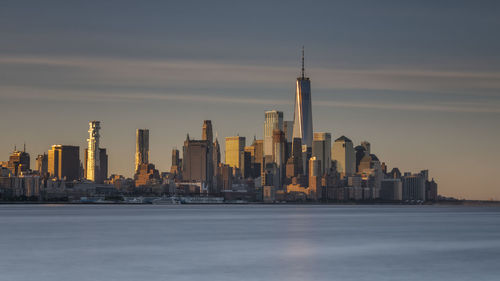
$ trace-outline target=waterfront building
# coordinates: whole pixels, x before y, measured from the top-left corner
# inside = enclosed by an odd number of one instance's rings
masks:
[[[283,111],[272,110],[272,111],[265,111],[264,134],[264,155],[272,155],[273,151],[272,142],[273,144],[273,132],[277,129],[283,131]]]
[[[328,174],[331,168],[331,134],[324,132],[315,132],[314,135],[312,150],[312,156],[319,160],[321,164],[321,175]]]
[[[91,181],[95,181],[99,176],[100,162],[100,155],[99,146],[100,136],[99,132],[100,128],[100,121],[90,121],[89,124],[89,138],[87,139],[88,145],[86,172],[86,179]]]
[[[304,60],[304,49],[302,49],[302,67],[301,76],[297,78],[296,83],[295,105],[294,112],[294,117],[293,138],[299,138],[302,140],[302,144],[307,146],[308,148],[312,148],[313,134],[312,105],[311,100],[311,88],[310,79],[307,77],[305,77]]]
[[[48,152],[48,172],[51,177],[61,180],[71,181],[79,179],[80,164],[79,151],[79,146],[61,145],[52,145],[51,149]]]
[[[135,171],[137,172],[141,164],[148,164],[149,162],[149,130],[147,129],[137,129],[136,132],[136,143],[135,164]]]
[[[425,187],[426,191],[426,196],[425,196],[427,201],[437,201],[438,199],[438,187],[436,182],[435,182],[433,178],[431,181],[426,181]]]
[[[416,174],[406,173],[401,177],[402,185],[402,200],[416,200],[425,201],[425,175],[421,173]]]
[[[381,182],[380,199],[384,200],[393,201],[398,201],[402,200],[402,183],[400,179],[388,178],[390,179],[383,179]]]
[[[337,171],[341,174],[341,177],[349,176],[354,174],[356,170],[355,168],[356,160],[352,141],[348,137],[342,136],[335,140],[333,145],[332,152],[332,160],[336,161],[336,167]]]

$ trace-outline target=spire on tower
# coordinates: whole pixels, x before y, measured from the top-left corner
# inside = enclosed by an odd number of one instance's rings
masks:
[[[305,78],[305,74],[304,59],[304,45],[302,48],[302,67],[301,76],[303,80]]]

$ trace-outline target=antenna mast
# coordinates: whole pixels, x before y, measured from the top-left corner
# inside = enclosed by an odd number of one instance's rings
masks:
[[[305,77],[305,73],[304,60],[304,45],[302,48],[302,70],[301,75],[302,73],[302,79],[306,78]]]

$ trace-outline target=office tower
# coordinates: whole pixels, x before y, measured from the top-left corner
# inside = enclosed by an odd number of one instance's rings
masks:
[[[255,149],[256,147],[252,145],[248,146],[245,146],[244,151],[249,154],[250,160],[250,166],[249,177],[254,178],[256,177],[255,170]],[[255,143],[255,139],[254,137],[254,141]]]
[[[265,111],[264,136],[264,155],[272,155],[273,148],[272,147],[273,135],[273,131],[276,129],[283,130],[283,112],[274,110],[272,111]]]
[[[240,161],[241,161],[240,168],[241,174],[244,179],[248,178],[252,176],[252,168],[251,161],[252,157],[251,156],[251,152],[247,151],[242,151]]]
[[[302,144],[307,146],[308,148],[312,148],[313,132],[312,107],[311,100],[311,90],[310,79],[307,77],[305,77],[304,64],[304,49],[302,49],[302,66],[301,77],[298,77],[296,81],[296,89],[295,102],[294,117],[293,138],[301,138]]]
[[[394,201],[398,201],[402,200],[402,183],[400,179],[396,179],[392,178],[393,179],[384,179],[381,181],[381,185],[380,198],[383,200]]]
[[[285,173],[286,164],[285,159],[285,150],[286,142],[284,134],[281,130],[277,129],[273,131],[273,153],[272,155],[273,159],[272,161],[276,164],[277,168],[277,173],[276,177],[278,178],[278,183],[275,187],[280,187],[282,186]]]
[[[425,197],[427,201],[437,201],[438,199],[438,187],[436,182],[435,182],[433,178],[431,181],[426,181],[425,187],[426,191],[426,195]]]
[[[212,125],[211,120],[204,120],[204,122],[202,128],[202,140],[206,141],[207,143],[207,185],[209,189],[210,190],[211,190],[213,186],[214,166],[213,145],[213,136]]]
[[[355,166],[356,160],[352,141],[344,136],[339,137],[341,138],[336,139],[333,145],[332,154],[332,160],[336,161],[336,167],[337,171],[341,174],[341,177],[349,176],[355,174]]]
[[[402,185],[402,200],[418,200],[425,201],[425,175],[421,173],[417,174],[405,173],[405,175],[401,177]]]
[[[310,197],[315,200],[319,200],[321,197],[321,177],[322,173],[321,168],[321,160],[319,160],[315,157],[314,156],[310,158],[309,163],[309,183],[308,187],[310,192]]]
[[[356,170],[356,172],[359,172],[359,165],[361,161],[366,154],[367,154],[366,149],[366,148],[360,145],[354,148],[355,150],[356,166],[355,164]]]
[[[221,162],[221,156],[220,145],[217,138],[216,138],[213,145],[213,154],[212,159],[213,157],[214,174],[217,174],[217,168]]]
[[[25,146],[23,151],[19,151],[15,148],[11,155],[9,156],[9,160],[7,164],[7,168],[10,170],[13,175],[18,176],[22,173],[20,172],[25,172],[29,170],[30,168],[30,156],[25,150]]]
[[[302,148],[302,139],[300,138],[294,138],[292,144],[292,156],[295,169],[294,175],[295,173],[296,177],[298,175],[304,174],[304,168],[302,157],[303,159]]]
[[[210,142],[211,145],[213,142],[213,133],[211,120],[204,120],[204,123],[202,129],[202,140],[206,140]]]
[[[232,188],[233,168],[227,164],[223,164],[221,163],[218,167],[218,173],[217,171],[218,177],[220,179],[217,180],[218,186],[218,191],[225,190],[232,190]]]
[[[293,126],[294,122],[292,121],[284,121],[283,124],[283,130],[285,137],[287,143],[288,141],[290,144],[293,140]]]
[[[47,175],[48,171],[48,155],[45,153],[37,156],[36,161],[36,171],[40,174],[38,175],[43,176]]]
[[[149,130],[147,129],[137,129],[136,132],[136,143],[135,164],[135,172],[137,172],[141,164],[148,164],[149,162]]]
[[[314,134],[313,144],[312,151],[312,156],[321,162],[321,175],[329,174],[331,166],[331,134],[324,132],[318,132]]]
[[[179,164],[180,158],[179,154],[179,150],[175,148],[173,149],[172,150],[172,154],[171,165],[174,166],[178,166]]]
[[[285,137],[286,144],[285,149],[285,161],[286,163],[291,156],[292,152],[293,132],[293,121],[284,121],[284,126],[283,124],[284,129],[283,130]]]
[[[254,140],[252,144],[251,143],[252,150],[254,154],[252,157],[253,161],[252,166],[253,164],[253,176],[254,178],[258,178],[261,174],[263,168],[264,158],[263,150],[264,146],[264,141],[262,140],[256,140],[254,137]]]
[[[80,170],[79,146],[61,145],[53,145],[48,152],[48,172],[50,176],[59,179],[64,179],[68,181],[79,180]]]
[[[226,137],[225,139],[226,143],[225,158],[225,164],[226,164],[234,168],[238,168],[238,170],[241,166],[242,160],[242,152],[244,152],[245,142],[245,137],[235,136],[231,137]]]
[[[100,125],[100,121],[90,121],[89,124],[89,137],[87,140],[88,144],[87,161],[86,179],[91,181],[95,181],[99,175],[99,169],[100,161],[99,157],[100,155],[99,146],[99,142],[100,134],[99,136]]]
[[[362,141],[360,145],[365,148],[365,150],[367,154],[371,154],[371,147],[370,143],[366,141]]]
[[[207,158],[213,156],[208,154],[208,145],[207,141],[203,140],[190,140],[189,136],[188,134],[183,147],[183,161],[182,159],[183,169],[182,173],[183,177],[183,180],[191,182],[194,181],[198,181],[206,185],[208,177],[207,162],[208,164]]]
[[[103,183],[108,177],[108,157],[107,152],[105,148],[100,148],[99,151],[100,154],[99,158],[100,162],[99,177],[97,181],[95,182],[99,183]]]
[[[171,166],[170,173],[176,176],[179,176],[181,173],[180,158],[179,154],[179,150],[175,148],[172,149],[171,162]]]
[[[102,148],[99,148],[99,170],[96,176],[94,181],[97,183],[102,183],[107,179],[108,169],[108,156],[106,152],[106,149]],[[87,169],[88,165],[88,149],[87,147],[84,151],[84,172],[83,177],[87,179],[87,173],[88,173]]]

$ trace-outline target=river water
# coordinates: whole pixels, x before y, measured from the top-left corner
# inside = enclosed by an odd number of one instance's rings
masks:
[[[169,206],[139,205],[0,205],[0,281],[31,280],[276,280],[500,280],[500,208],[492,207],[409,206],[344,206],[322,205],[191,205]]]

